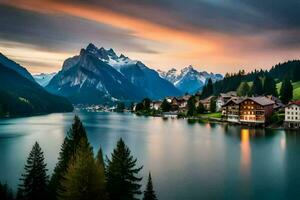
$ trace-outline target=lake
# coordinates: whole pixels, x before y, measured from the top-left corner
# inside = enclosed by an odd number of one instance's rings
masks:
[[[147,117],[139,117],[132,114],[104,113],[96,113],[80,112],[78,114],[82,120],[87,131],[89,140],[95,151],[101,146],[104,154],[109,156],[115,146],[118,139],[123,138],[140,164],[144,166],[142,172],[144,185],[149,171],[151,171],[155,189],[160,200],[187,200],[210,199],[297,199],[300,195],[300,133],[276,130],[251,129],[219,124],[211,124],[189,123],[183,119],[171,119],[165,120],[161,118]],[[60,147],[66,134],[72,123],[74,113],[64,113],[30,117],[0,120],[0,180],[6,182],[12,187],[17,188],[18,180],[23,170],[24,164],[30,150],[35,141],[39,142],[44,152],[50,174],[56,164]]]

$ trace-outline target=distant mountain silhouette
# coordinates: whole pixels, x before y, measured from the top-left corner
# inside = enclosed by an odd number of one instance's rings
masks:
[[[51,94],[33,80],[29,79],[27,75],[29,74],[25,68],[24,68],[24,74],[19,73],[12,68],[7,66],[0,63],[0,117],[22,116],[26,115],[43,114],[55,112],[68,112],[73,110],[73,106],[71,104],[67,99]],[[6,63],[12,63],[12,61]]]
[[[139,61],[134,61],[123,55],[117,56],[113,49],[106,50],[103,47],[99,49],[93,44],[89,44],[86,49],[81,50],[80,55],[67,59],[64,63],[61,71],[56,75],[53,78],[46,87],[47,91],[67,97],[74,103],[79,104],[100,104],[111,103],[117,101],[138,101],[146,97],[153,99],[159,99],[169,95],[177,96],[181,94],[171,83],[161,78],[157,72],[147,67]]]

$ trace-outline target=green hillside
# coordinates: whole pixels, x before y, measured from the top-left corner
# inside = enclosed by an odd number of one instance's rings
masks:
[[[22,116],[38,114],[43,114],[57,112],[69,112],[73,110],[73,107],[70,102],[66,99],[49,93],[36,83],[20,75],[19,73],[0,64],[0,117],[7,117]]]
[[[295,100],[299,100],[300,98],[300,81],[296,82],[295,82],[291,85],[293,85],[293,99]],[[276,85],[278,92],[278,94],[281,88],[282,82],[278,83]]]
[[[246,82],[250,83],[254,81],[256,77],[265,78],[267,77],[272,78],[276,81],[281,82],[285,77],[293,82],[297,82],[300,81],[300,60],[293,60],[284,63],[280,63],[274,66],[269,70],[255,70],[246,74],[244,70],[239,70],[238,72],[234,73],[227,73],[224,78],[223,80],[217,81],[215,82],[213,86],[214,90],[214,95],[218,95],[221,93],[225,93],[231,91],[236,91],[242,82]],[[295,98],[299,97],[297,90],[295,92]],[[295,85],[295,88],[299,86]]]

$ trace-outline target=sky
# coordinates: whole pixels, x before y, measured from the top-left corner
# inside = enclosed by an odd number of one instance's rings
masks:
[[[97,47],[112,48],[119,54],[123,54],[135,60],[140,60],[150,68],[166,70],[172,68],[180,69],[192,64],[196,69],[217,73],[235,72],[241,69],[248,71],[255,69],[268,69],[277,63],[300,58],[300,0],[164,0],[25,0],[0,0],[0,52],[23,65],[32,73],[48,73],[60,70],[64,60],[77,54],[90,43],[94,43]]]

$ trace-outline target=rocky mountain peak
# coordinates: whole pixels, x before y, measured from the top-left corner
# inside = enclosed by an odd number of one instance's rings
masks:
[[[86,46],[86,51],[91,52],[97,52],[98,50],[96,46],[92,43],[89,43],[87,47]]]
[[[172,68],[166,72],[162,71],[163,70],[158,70],[158,72],[162,78],[163,78],[174,84],[175,88],[176,87],[183,92],[193,93],[197,92],[202,89],[208,79],[211,78],[214,82],[223,78],[222,75],[210,73],[208,73],[205,71],[201,72],[197,70],[191,65],[188,66],[180,70],[178,70],[174,68]]]

